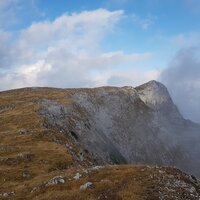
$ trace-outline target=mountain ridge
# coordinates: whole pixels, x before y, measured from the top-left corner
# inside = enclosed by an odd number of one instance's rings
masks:
[[[163,106],[151,104],[153,96],[151,94],[150,103],[142,100],[140,95],[146,95],[146,90],[151,92],[157,83],[153,81],[141,87],[110,87],[70,89],[44,88],[29,88],[0,92],[0,134],[1,138],[0,153],[0,198],[20,199],[25,196],[32,199],[56,199],[87,199],[92,195],[91,199],[106,199],[105,195],[110,199],[151,199],[165,199],[164,194],[168,195],[168,198],[188,199],[199,199],[199,184],[196,179],[170,166],[175,166],[189,173],[199,177],[199,125],[183,119],[172,100],[161,102]],[[80,187],[88,189],[81,191]],[[161,92],[162,96],[169,95]],[[156,187],[156,192],[151,186]],[[163,100],[171,98],[168,96]],[[134,188],[139,188],[136,192]]]
[[[64,115],[59,112],[60,108],[59,106],[54,105],[54,111],[48,110],[54,117],[55,121],[50,123],[58,123],[62,129],[65,125],[66,127],[65,121],[74,120],[72,115],[79,115],[77,116],[73,116],[79,118],[75,126],[71,127],[80,139],[81,143],[98,157],[97,154],[101,154],[100,158],[107,162],[111,158],[102,152],[106,149],[107,153],[109,154],[109,146],[118,147],[119,152],[117,153],[121,160],[125,160],[129,163],[136,163],[145,164],[146,160],[154,160],[152,164],[174,164],[174,159],[173,155],[177,152],[180,156],[179,160],[183,159],[184,166],[187,162],[184,156],[188,154],[188,149],[180,149],[181,143],[181,136],[187,136],[186,130],[190,128],[174,104],[165,86],[155,81],[151,81],[141,86],[153,92],[150,96],[150,101],[156,101],[156,107],[153,103],[146,102],[141,97],[141,87],[103,87],[91,89],[71,89],[67,90],[73,93],[68,96],[74,103],[72,107],[68,106],[66,112],[66,113],[70,116],[64,119],[64,124],[60,124],[62,120],[56,121],[56,119],[60,119],[59,115]],[[42,105],[48,109],[52,107],[52,103],[44,102]],[[157,152],[161,149],[163,149],[164,157],[156,156]],[[148,154],[150,148],[153,150],[155,158]],[[148,139],[143,146],[140,145],[143,138],[148,138]],[[86,121],[92,126],[85,128]],[[96,145],[93,147],[89,140],[93,141]],[[159,95],[157,97],[154,93],[155,89]],[[151,133],[148,137],[143,132]],[[143,151],[145,152],[146,157],[140,153]],[[172,152],[167,151],[167,149],[172,149]],[[66,132],[70,132],[72,130],[66,130]],[[157,145],[153,144],[155,140]],[[182,167],[187,170],[188,167]],[[103,145],[105,149],[101,149]],[[133,140],[134,137],[138,139]],[[168,141],[169,145],[165,143]],[[82,118],[79,116],[84,115]],[[173,154],[170,156],[167,154]]]

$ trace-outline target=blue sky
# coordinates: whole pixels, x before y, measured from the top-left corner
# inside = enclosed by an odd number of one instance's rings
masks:
[[[200,88],[200,64],[200,56],[199,52],[200,40],[200,0],[101,0],[97,1],[91,0],[78,0],[74,1],[66,0],[0,0],[0,90],[12,89],[21,87],[40,86],[67,87],[94,87],[104,85],[111,85],[118,86],[131,85],[136,86],[152,79],[158,80],[164,83],[168,88],[174,100],[186,117],[199,121],[200,105],[196,102],[200,102],[200,95],[196,95]],[[190,100],[195,101],[195,107],[184,109]],[[190,72],[194,72],[193,76]],[[182,100],[184,96],[186,100]]]

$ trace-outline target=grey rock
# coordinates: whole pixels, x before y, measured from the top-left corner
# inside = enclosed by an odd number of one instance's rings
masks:
[[[22,177],[25,178],[31,178],[30,172],[28,171],[23,171],[22,173]]]
[[[79,180],[80,179],[82,175],[79,173],[75,173],[77,174],[73,177],[75,180]]]
[[[64,177],[62,176],[56,176],[54,177],[48,181],[49,182],[45,185],[48,186],[60,184],[64,184],[65,182]]]
[[[84,190],[92,186],[94,184],[92,182],[89,182],[85,183],[85,184],[80,186],[80,189],[83,190]]]
[[[98,170],[104,168],[104,166],[96,166],[92,167],[92,170]]]
[[[15,192],[13,190],[12,192],[8,192],[0,193],[0,197],[5,197],[5,198],[13,196],[15,196]]]

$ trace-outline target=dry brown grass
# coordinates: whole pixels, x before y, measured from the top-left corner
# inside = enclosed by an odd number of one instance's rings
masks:
[[[58,170],[60,171],[69,168],[73,165],[73,160],[71,155],[63,144],[68,143],[68,139],[62,135],[57,134],[52,130],[48,130],[43,127],[44,120],[38,115],[40,106],[36,103],[42,99],[48,99],[57,101],[64,104],[70,103],[66,96],[65,92],[58,91],[49,89],[45,90],[39,90],[24,89],[0,93],[0,137],[1,141],[0,146],[0,193],[5,191],[14,191],[19,194],[24,191],[24,189],[29,187],[29,185],[40,184],[53,173]],[[29,173],[28,177],[23,177],[24,172]],[[60,145],[56,141],[63,141]]]

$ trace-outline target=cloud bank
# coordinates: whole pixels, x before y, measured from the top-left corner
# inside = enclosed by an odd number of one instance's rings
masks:
[[[194,47],[187,47],[189,48],[184,48],[179,51],[178,52],[169,65],[169,67],[162,72],[160,76],[160,80],[167,86],[172,96],[174,101],[178,106],[181,112],[186,118],[194,120],[192,121],[200,122],[200,85],[200,48]]]

